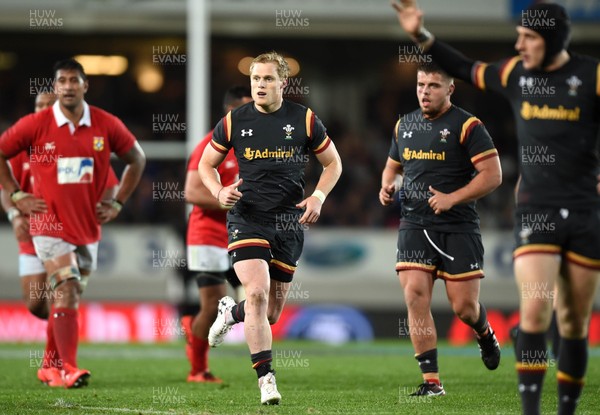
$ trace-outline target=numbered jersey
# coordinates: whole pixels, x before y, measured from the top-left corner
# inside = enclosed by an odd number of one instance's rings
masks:
[[[132,148],[135,142],[135,138],[118,118],[98,108],[84,104],[84,114],[76,127],[69,123],[56,101],[53,107],[24,117],[6,131],[0,138],[0,151],[8,157],[12,157],[23,151],[28,152],[27,160],[33,184],[34,195],[45,200],[49,210],[42,214],[33,214],[30,218],[30,228],[32,236],[40,235],[57,237],[75,245],[81,245],[97,242],[100,238],[100,228],[96,219],[96,204],[100,201],[109,178],[111,153],[124,154]]]
[[[238,161],[240,177],[244,181],[239,190],[243,195],[231,212],[252,216],[268,222],[275,221],[278,214],[297,214],[301,211],[294,206],[303,200],[305,183],[304,171],[311,152],[317,154],[325,150],[331,142],[322,123],[311,110],[299,104],[284,100],[281,108],[272,113],[263,113],[258,111],[252,102],[242,106],[227,114],[217,125],[213,133],[212,147],[225,155],[232,147]]]

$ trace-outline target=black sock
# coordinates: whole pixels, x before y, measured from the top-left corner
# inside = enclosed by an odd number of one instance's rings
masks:
[[[237,323],[242,322],[245,320],[245,299],[237,304],[233,307],[232,308],[231,312],[233,320]]]
[[[558,382],[558,415],[567,415],[574,414],[580,396],[584,385],[584,377],[586,370],[588,357],[587,338],[583,339],[561,339],[560,351],[557,376]]]
[[[252,367],[256,370],[258,378],[260,378],[270,372],[274,372],[271,367],[272,355],[272,350],[265,350],[251,355],[251,360],[253,364]]]
[[[480,312],[478,320],[471,326],[474,331],[481,337],[482,337],[484,332],[488,329],[489,325],[489,324],[487,320],[487,314],[485,306],[481,303],[479,303],[480,307]]]
[[[519,333],[519,324],[517,324],[510,329],[509,334],[513,342],[513,349],[516,357],[517,355],[517,341]]]
[[[550,336],[552,356],[557,360],[560,352],[560,336],[558,328],[558,325],[556,317],[556,313],[557,312],[553,311],[551,325],[548,333],[549,338]]]
[[[439,373],[437,358],[437,349],[435,348],[420,354],[414,357],[418,362],[420,369],[423,374],[430,373]]]
[[[519,333],[517,338],[516,353],[516,363],[518,375],[518,389],[521,396],[521,401],[523,414],[530,415],[540,415],[540,400],[544,377],[547,369],[548,363],[546,340],[546,333],[528,333],[519,328]]]

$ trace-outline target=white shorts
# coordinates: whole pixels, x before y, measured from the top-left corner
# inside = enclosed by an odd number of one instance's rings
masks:
[[[33,241],[36,252],[39,258],[44,262],[57,257],[73,252],[76,254],[78,265],[80,270],[94,271],[97,267],[98,242],[80,246],[73,245],[60,238],[45,236],[33,236]]]
[[[188,245],[187,249],[188,265],[188,270],[193,271],[220,272],[225,272],[231,268],[231,261],[227,250],[228,249],[209,245]]]
[[[19,254],[19,276],[21,277],[39,274],[46,274],[46,272],[43,263],[36,255],[26,254]]]

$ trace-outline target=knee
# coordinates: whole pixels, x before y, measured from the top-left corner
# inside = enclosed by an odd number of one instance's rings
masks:
[[[46,301],[29,300],[27,303],[27,307],[31,314],[32,314],[38,318],[45,320],[47,320],[49,315],[49,310],[48,305]]]
[[[576,312],[576,310],[566,309],[564,310],[557,311],[557,317],[559,324],[559,329],[561,336],[568,338],[582,338],[587,336],[587,332],[589,317]]]
[[[411,308],[416,307],[424,303],[424,302],[428,302],[428,292],[420,288],[409,285],[405,287],[404,292],[405,300],[407,307]]]
[[[474,324],[477,320],[479,316],[478,302],[467,299],[462,299],[452,303],[453,311],[458,318],[462,321],[469,324]]]
[[[246,291],[246,303],[251,305],[255,307],[263,307],[267,305],[268,301],[268,292],[261,287],[254,287]]]
[[[278,321],[281,315],[282,309],[280,308],[275,308],[277,309],[270,310],[267,315],[267,319],[268,319],[270,325],[276,324]]]
[[[208,319],[212,321],[216,319],[218,312],[218,299],[214,301],[208,301],[204,303],[201,304],[200,309],[200,314],[204,316]]]
[[[547,330],[551,321],[552,303],[545,301],[524,301],[521,306],[521,322],[519,326],[529,332],[541,332]]]
[[[69,279],[56,287],[54,291],[55,304],[60,307],[65,307],[72,308],[77,306],[79,299],[80,286],[78,280],[74,279]]]

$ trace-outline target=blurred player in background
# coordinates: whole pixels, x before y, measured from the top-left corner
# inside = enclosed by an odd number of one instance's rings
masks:
[[[210,372],[208,362],[209,345],[207,340],[209,329],[217,315],[219,300],[227,295],[226,279],[235,289],[241,284],[235,275],[227,249],[226,209],[216,200],[202,182],[198,173],[198,164],[205,148],[212,139],[212,130],[195,148],[189,159],[184,191],[187,202],[194,205],[189,218],[187,237],[187,247],[188,269],[197,272],[196,279],[200,301],[200,312],[195,316],[185,316],[181,319],[186,335],[186,353],[191,365],[191,370],[187,378],[187,382],[222,382],[216,377]],[[225,114],[242,105],[252,101],[250,89],[244,86],[237,86],[229,89],[224,96],[223,105]],[[238,180],[238,165],[234,154],[231,150],[217,170],[223,185],[229,185]]]
[[[0,196],[3,208],[6,212],[19,245],[19,273],[21,277],[21,285],[24,299],[29,310],[34,315],[42,319],[47,319],[50,308],[50,296],[46,291],[47,286],[45,270],[41,261],[37,258],[29,232],[29,219],[19,211],[10,199],[10,194],[0,189]],[[33,186],[29,162],[29,155],[27,151],[23,151],[9,161],[13,176],[23,190],[28,193],[33,193]],[[56,94],[49,92],[37,94],[35,101],[35,113],[52,106],[56,100]],[[52,343],[50,335],[48,345]],[[49,356],[55,355],[51,350]]]
[[[231,296],[220,299],[218,315],[209,332],[209,344],[214,347],[221,343],[233,324],[244,321],[244,330],[253,365],[258,377],[262,404],[279,404],[281,396],[277,389],[272,363],[272,333],[269,324],[276,323],[282,312],[293,276],[303,247],[304,227],[318,220],[322,205],[341,174],[341,160],[321,121],[306,107],[283,99],[283,91],[287,84],[290,69],[284,58],[274,51],[256,57],[249,68],[253,103],[248,103],[227,114],[216,126],[210,146],[206,147],[198,169],[203,182],[220,204],[232,209],[228,212],[229,251],[235,271],[244,288],[246,300],[236,305]],[[217,169],[232,147],[239,165],[240,179],[227,187],[221,184]],[[324,168],[313,194],[304,199],[304,171],[311,151]]]
[[[88,81],[82,66],[72,58],[55,63],[54,72],[54,88],[58,99],[50,109],[23,117],[0,137],[0,183],[18,210],[29,217],[29,228],[37,256],[42,260],[53,291],[53,303],[48,322],[62,366],[62,386],[53,381],[53,385],[74,388],[86,385],[91,372],[77,367],[78,328],[78,308],[82,277],[88,275],[96,268],[98,242],[100,238],[100,225],[114,219],[134,190],[143,172],[145,157],[135,138],[118,118],[85,102],[84,97],[88,87]],[[7,160],[23,151],[28,151],[30,172],[34,185],[33,194],[25,192],[11,174]],[[121,184],[115,198],[110,201],[102,200],[110,170],[110,152],[115,152],[127,165],[121,178]]]
[[[3,208],[6,212],[19,245],[19,273],[23,297],[29,311],[35,316],[41,319],[47,320],[52,303],[52,292],[43,263],[36,255],[30,232],[29,218],[21,213],[12,201],[8,193],[0,189],[0,197]],[[39,381],[54,387],[63,386],[63,380],[61,375],[62,363],[54,339],[53,324],[47,324],[47,340],[42,365],[37,374]],[[22,191],[33,194],[33,182],[30,169],[29,156],[28,151],[23,151],[9,160],[11,171]],[[43,92],[36,96],[34,109],[36,113],[52,106],[56,100],[56,95],[52,92]],[[111,200],[117,192],[118,180],[114,172],[111,168],[107,178],[106,189],[103,196],[103,200]],[[83,290],[87,284],[87,276],[82,275],[81,286]]]
[[[490,193],[501,184],[502,174],[497,152],[490,136],[480,120],[450,102],[455,88],[453,79],[434,64],[420,66],[417,72],[417,92],[420,108],[400,119],[396,125],[387,162],[382,174],[382,187],[379,194],[380,203],[385,206],[392,203],[395,192],[399,190],[403,192],[401,221],[399,230],[396,268],[403,290],[408,311],[409,333],[424,381],[412,395],[417,396],[438,396],[446,394],[439,376],[437,353],[437,336],[431,310],[431,300],[434,281],[439,278],[444,280],[448,297],[454,313],[475,332],[484,364],[490,370],[496,369],[500,361],[500,349],[493,330],[488,321],[485,307],[479,302],[480,280],[483,276],[483,248],[475,204],[476,200]],[[403,174],[403,189],[396,189],[396,174]]]
[[[400,4],[392,1],[402,28],[438,63],[452,75],[483,89],[498,92],[509,100],[516,118],[521,180],[518,191],[515,234],[517,247],[514,253],[514,268],[520,294],[520,323],[516,346],[517,372],[522,409],[525,414],[539,414],[542,385],[549,361],[545,334],[551,322],[553,286],[558,283],[556,313],[561,340],[558,361],[558,413],[562,415],[574,413],[583,388],[588,356],[587,337],[592,307],[600,273],[600,198],[598,192],[598,135],[600,128],[600,65],[599,60],[567,51],[570,33],[570,21],[564,7],[550,3],[537,3],[522,11],[517,27],[516,56],[493,64],[472,61],[444,43],[434,38],[423,26],[423,12],[418,9],[414,0],[403,0]],[[552,157],[537,161],[536,156],[541,152]],[[536,94],[536,87],[545,85],[551,88]]]

